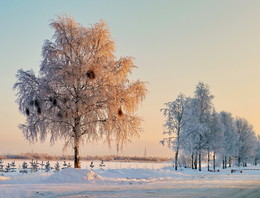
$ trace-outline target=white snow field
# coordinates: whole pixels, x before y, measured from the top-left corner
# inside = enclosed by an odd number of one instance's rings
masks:
[[[250,198],[260,198],[260,166],[253,166],[237,168],[224,169],[218,168],[220,172],[208,172],[205,167],[201,172],[186,168],[180,168],[177,172],[172,168],[170,163],[144,163],[122,162],[105,162],[104,171],[98,167],[98,162],[94,163],[97,167],[92,170],[86,168],[90,162],[83,162],[82,167],[86,169],[78,169],[68,168],[55,173],[40,171],[34,173],[28,172],[27,174],[18,172],[4,173],[0,178],[0,198],[7,198],[11,197],[24,198],[30,197],[35,198],[40,198],[45,197],[50,198],[63,197],[67,198],[96,197],[100,197],[104,198],[111,197],[115,198],[118,197],[168,197],[185,198],[183,197],[195,198],[199,197],[204,198],[210,197],[219,198],[235,198],[239,197]],[[239,170],[231,174],[231,169]],[[15,162],[18,164],[21,162]]]

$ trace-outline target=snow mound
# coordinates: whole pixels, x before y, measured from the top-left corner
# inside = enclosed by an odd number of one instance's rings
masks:
[[[45,181],[46,181],[49,183],[94,183],[99,182],[105,180],[99,175],[98,175],[92,171],[85,169],[80,169],[68,168],[53,174],[48,177]]]
[[[10,177],[0,176],[0,180],[10,180]]]

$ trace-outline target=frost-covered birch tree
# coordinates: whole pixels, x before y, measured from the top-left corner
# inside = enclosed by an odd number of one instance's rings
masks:
[[[223,168],[227,168],[227,159],[228,161],[229,167],[231,167],[232,161],[232,157],[236,156],[236,155],[238,151],[238,135],[236,131],[237,130],[236,127],[234,119],[232,116],[232,114],[227,112],[222,111],[221,113],[220,111],[220,118],[223,125],[223,130],[224,134],[223,145],[222,143],[223,148],[221,153],[222,157],[222,160]]]
[[[222,148],[223,138],[224,140],[223,128],[222,123],[220,119],[220,114],[218,113],[214,110],[210,116],[209,121],[209,130],[207,134],[205,134],[206,136],[206,147],[208,163],[208,171],[210,171],[210,154],[212,151],[213,155],[213,168],[215,171],[216,152],[220,151]]]
[[[236,118],[235,122],[238,135],[238,152],[237,156],[238,162],[238,166],[242,165],[241,164],[241,162],[243,166],[247,166],[247,164],[248,160],[254,156],[255,149],[257,144],[256,139],[257,139],[255,133],[251,124],[249,124],[247,120],[243,118]]]
[[[65,147],[71,145],[74,150],[74,168],[80,168],[79,148],[81,143],[90,142],[94,140],[103,140],[110,145],[113,140],[121,146],[128,141],[134,136],[138,136],[141,131],[140,124],[142,119],[135,114],[139,104],[143,101],[146,94],[146,89],[144,83],[138,80],[132,82],[127,79],[133,68],[135,68],[132,57],[124,57],[117,59],[114,54],[115,48],[115,43],[111,40],[109,30],[106,24],[102,21],[90,27],[85,27],[78,23],[70,17],[59,17],[49,25],[54,29],[54,34],[52,40],[45,40],[42,50],[42,59],[38,76],[32,70],[26,71],[20,69],[17,73],[17,81],[14,86],[17,91],[17,101],[19,106],[19,110],[26,116],[26,122],[20,126],[26,139],[32,142],[40,140],[45,141],[49,133],[51,144],[60,139],[65,139]]]
[[[258,135],[257,138],[256,145],[255,154],[254,165],[257,166],[258,162],[258,161],[260,158],[260,135]]]
[[[161,141],[164,145],[165,143],[175,151],[175,158],[174,156],[175,162],[175,170],[177,170],[178,164],[178,157],[180,148],[182,141],[182,135],[183,129],[185,125],[188,121],[189,119],[185,113],[186,104],[187,100],[185,96],[183,94],[179,94],[175,101],[166,103],[165,105],[166,107],[161,109],[166,120],[164,126],[165,132],[164,130],[163,134],[168,136]]]
[[[185,113],[188,119],[187,123],[183,126],[183,151],[185,154],[191,157],[191,165],[192,169],[197,169],[197,162],[198,152],[197,148],[196,137],[198,129],[197,109],[197,100],[193,98],[187,98],[186,106],[185,109],[186,109]]]
[[[203,149],[207,148],[208,142],[209,142],[208,137],[209,132],[210,134],[210,128],[209,123],[210,125],[210,119],[212,112],[214,108],[213,107],[212,101],[213,97],[210,93],[209,86],[201,82],[200,81],[196,87],[195,94],[195,107],[194,105],[195,111],[194,109],[195,114],[194,114],[197,126],[196,129],[194,141],[195,141],[195,148],[197,151],[198,156],[199,160],[199,171],[201,171],[201,167],[202,153]]]

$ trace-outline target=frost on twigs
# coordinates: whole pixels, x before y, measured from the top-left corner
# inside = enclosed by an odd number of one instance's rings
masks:
[[[49,133],[52,144],[59,139],[65,139],[65,146],[71,145],[74,150],[74,159],[75,167],[79,167],[79,144],[101,139],[105,141],[110,145],[115,141],[117,145],[122,145],[131,140],[132,136],[138,136],[141,131],[141,118],[135,114],[139,104],[143,101],[146,94],[145,83],[138,80],[130,82],[128,77],[134,67],[133,58],[129,57],[122,57],[118,59],[114,56],[115,49],[115,45],[110,36],[108,26],[102,21],[86,28],[69,17],[59,17],[51,22],[51,26],[54,30],[54,34],[52,40],[46,40],[43,45],[42,50],[42,59],[40,67],[40,72],[37,77],[32,70],[28,71],[18,70],[17,75],[17,81],[14,86],[17,91],[17,102],[19,106],[19,110],[26,116],[26,123],[20,126],[26,138],[30,141],[45,140]]]

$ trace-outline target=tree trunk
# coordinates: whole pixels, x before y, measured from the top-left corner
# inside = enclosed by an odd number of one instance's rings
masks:
[[[231,167],[231,157],[229,157],[229,167]]]
[[[238,159],[238,167],[240,167],[241,160],[239,156]]]
[[[208,171],[210,171],[210,152],[208,148],[208,157],[207,155],[208,159]]]
[[[227,157],[225,155],[225,170],[227,167]]]
[[[79,149],[79,139],[78,138],[74,138],[74,168],[81,168],[80,165]]]
[[[178,148],[175,154],[175,170],[177,170],[178,164]]]
[[[74,134],[74,168],[80,168],[80,160],[79,153],[80,137],[80,117],[76,117],[75,119],[74,117],[75,125],[75,126],[73,130]]]
[[[192,152],[191,159],[192,169],[194,169],[194,156]]]
[[[222,163],[222,168],[225,169],[225,165],[224,158],[223,156]]]
[[[197,169],[197,154],[196,154],[194,162],[194,169]]]
[[[216,158],[215,153],[214,151],[213,158],[213,169],[215,170],[216,165],[215,162]]]
[[[180,129],[181,124],[180,123],[180,119],[179,121],[179,126],[177,130],[178,130],[177,133],[177,148],[175,154],[175,170],[177,170],[178,166],[178,154],[180,146],[180,131],[181,127]]]
[[[199,153],[199,171],[201,171],[201,153]]]

